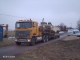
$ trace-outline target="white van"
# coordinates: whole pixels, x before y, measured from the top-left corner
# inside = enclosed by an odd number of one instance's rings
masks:
[[[78,29],[70,29],[72,30],[68,30],[68,36],[70,36],[80,32]]]

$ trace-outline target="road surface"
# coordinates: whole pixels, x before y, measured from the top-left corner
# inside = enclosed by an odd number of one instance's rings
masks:
[[[15,45],[17,44],[5,47],[1,47],[0,50],[0,60],[2,60],[3,56],[15,56],[15,57],[21,53],[26,51],[31,50],[44,45],[46,44],[50,44],[49,43],[57,41],[67,37],[67,34],[63,34],[65,35],[61,35],[60,38],[48,41],[49,42],[43,43],[39,43],[34,46],[30,46],[24,45],[23,44],[19,46]]]

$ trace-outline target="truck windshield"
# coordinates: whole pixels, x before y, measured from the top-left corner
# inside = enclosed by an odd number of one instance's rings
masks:
[[[17,28],[31,28],[32,26],[32,22],[17,22],[15,26]]]

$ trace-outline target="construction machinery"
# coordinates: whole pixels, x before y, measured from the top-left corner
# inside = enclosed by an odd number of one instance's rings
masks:
[[[50,36],[48,35],[51,33],[54,35],[53,37],[55,36],[55,32],[54,31],[51,32],[51,30],[50,29],[45,29],[45,26],[48,26],[50,28],[50,26],[49,25],[47,25],[46,21],[44,24],[43,23],[39,27],[38,22],[34,21],[30,19],[30,20],[20,20],[15,23],[15,37],[16,38],[15,41],[17,45],[20,45],[21,43],[30,43],[30,45],[32,45],[32,46],[36,44],[36,42],[41,41],[44,43],[44,42],[48,42],[49,41],[49,38]],[[50,33],[48,31],[50,31]],[[53,33],[52,33],[53,32]]]
[[[55,32],[54,29],[54,28],[51,22],[46,23],[48,22],[44,22],[44,20],[40,23],[44,23],[40,25],[40,28],[44,28],[43,34],[44,33],[46,33],[47,31],[48,39],[59,38],[60,37],[59,33]]]
[[[1,26],[6,28],[4,36],[4,38],[7,38],[8,36],[8,24],[4,25],[5,24],[0,24],[0,26]]]

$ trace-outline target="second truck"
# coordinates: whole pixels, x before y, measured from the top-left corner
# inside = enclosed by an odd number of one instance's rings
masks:
[[[44,42],[48,42],[50,38],[58,38],[61,36],[57,33],[56,35],[55,31],[52,30],[52,26],[51,25],[50,26],[48,22],[48,24],[44,22],[43,21],[39,27],[38,22],[34,21],[30,19],[31,20],[20,20],[15,23],[15,39],[16,37],[15,41],[17,45],[20,45],[22,43],[28,43],[32,46],[36,44],[36,42],[41,41],[44,43]]]

